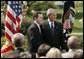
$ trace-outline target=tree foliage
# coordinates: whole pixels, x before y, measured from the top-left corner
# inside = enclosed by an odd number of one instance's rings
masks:
[[[55,8],[57,6],[54,5],[54,1],[32,1],[30,2],[31,8],[32,9],[38,11],[43,11],[48,9],[49,8]]]

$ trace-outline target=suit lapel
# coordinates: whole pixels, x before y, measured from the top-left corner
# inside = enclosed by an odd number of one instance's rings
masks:
[[[38,26],[34,23],[34,27],[35,26],[37,31],[39,31],[39,30]]]
[[[52,37],[51,30],[51,29],[48,21],[47,20],[46,26],[49,31],[49,32]]]
[[[57,31],[57,24],[58,23],[54,22],[54,35],[56,35]]]

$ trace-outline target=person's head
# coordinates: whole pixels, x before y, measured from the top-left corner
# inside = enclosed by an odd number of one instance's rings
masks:
[[[46,55],[46,58],[62,58],[60,50],[54,47],[52,47],[48,52]]]
[[[76,36],[72,36],[68,38],[67,46],[71,49],[78,49],[79,47],[79,42],[77,37]]]
[[[74,58],[83,58],[83,50],[81,49],[79,49],[75,51],[73,59]]]
[[[4,58],[20,58],[19,52],[18,52],[10,51],[12,52],[8,52],[8,54],[6,54]]]
[[[24,43],[25,43],[24,39],[24,35],[20,33],[17,33],[12,36],[12,41],[16,48],[17,47],[23,47]]]
[[[44,43],[40,45],[38,49],[36,54],[36,58],[38,58],[42,56],[46,56],[46,53],[49,51],[50,47],[50,46]]]
[[[31,54],[27,51],[25,52],[21,52],[20,54],[20,58],[31,58]]]
[[[33,16],[33,19],[39,24],[41,24],[43,20],[43,15],[40,11],[36,11]]]
[[[57,17],[56,10],[52,8],[49,8],[47,11],[47,16],[51,22],[55,21]]]

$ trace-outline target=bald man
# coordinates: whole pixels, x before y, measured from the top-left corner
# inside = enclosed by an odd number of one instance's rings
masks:
[[[69,49],[69,51],[65,53],[62,54],[62,58],[73,58],[75,52],[79,47],[79,42],[77,37],[76,36],[72,36],[70,37],[69,38],[67,44],[67,45]]]

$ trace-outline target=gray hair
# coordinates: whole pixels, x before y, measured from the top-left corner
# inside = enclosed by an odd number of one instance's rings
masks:
[[[16,52],[13,51],[9,52],[3,57],[6,58],[20,58],[19,53],[20,52]]]
[[[58,48],[52,47],[48,52],[46,55],[46,58],[62,58],[62,56],[60,50]]]
[[[32,57],[30,53],[27,51],[23,52],[20,53],[20,58],[31,58]]]
[[[79,50],[76,50],[73,57],[76,58],[83,58],[83,50],[81,49],[77,49]]]
[[[53,12],[53,10],[56,14],[56,10],[52,8],[49,8],[47,11],[47,16]]]
[[[12,36],[12,41],[16,48],[17,47],[22,47],[24,42],[24,35],[20,33],[17,33]]]
[[[37,54],[40,56],[38,57],[42,56],[45,56],[48,51],[50,50],[50,46],[47,44],[44,43],[40,45],[37,51]]]
[[[68,47],[72,49],[77,49],[79,45],[79,42],[77,37],[76,36],[72,36],[68,38],[68,42],[66,43],[70,46]]]

